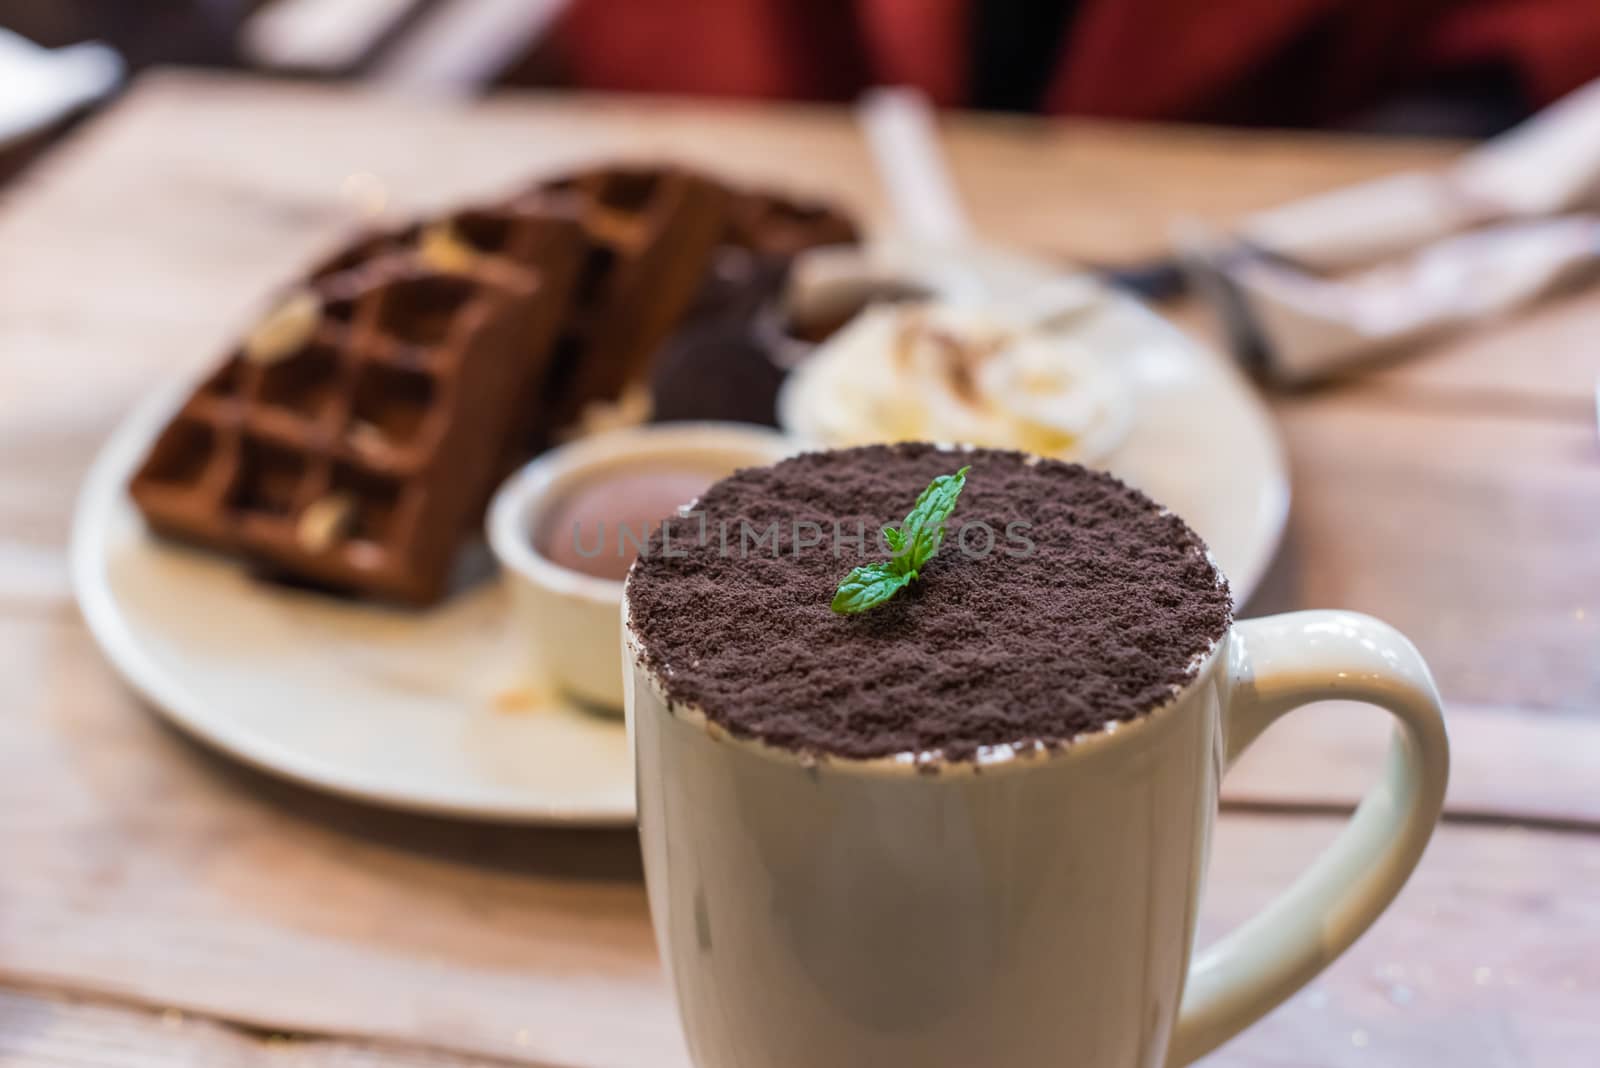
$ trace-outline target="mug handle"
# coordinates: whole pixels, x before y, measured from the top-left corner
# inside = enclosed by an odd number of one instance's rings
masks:
[[[1391,903],[1420,859],[1440,813],[1448,779],[1449,751],[1439,696],[1423,659],[1409,640],[1384,622],[1356,613],[1310,610],[1237,623],[1230,644],[1224,723],[1227,766],[1275,720],[1299,706],[1318,700],[1353,700],[1383,707],[1398,721],[1382,780],[1367,793],[1339,838],[1277,901],[1193,959],[1167,1061],[1171,1067],[1186,1065],[1221,1045],[1289,997],[1349,947]]]

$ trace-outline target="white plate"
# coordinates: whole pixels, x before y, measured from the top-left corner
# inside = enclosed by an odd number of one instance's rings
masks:
[[[72,535],[72,579],[83,615],[108,658],[138,692],[182,728],[249,764],[334,793],[416,811],[509,821],[582,825],[627,825],[634,819],[631,763],[621,719],[585,712],[556,698],[525,677],[526,658],[513,645],[507,589],[497,578],[427,613],[383,609],[261,583],[231,561],[159,541],[148,534],[124,488],[154,438],[187,390],[151,397],[114,434],[98,455],[80,495]]]
[[[72,574],[81,609],[108,658],[138,692],[179,726],[249,764],[334,793],[410,810],[506,821],[601,826],[633,821],[632,773],[623,724],[573,708],[521,676],[526,658],[512,647],[505,586],[497,580],[422,615],[359,605],[255,582],[235,563],[149,537],[125,490],[129,476],[183,394],[165,391],[140,407],[112,436],[94,463],[80,497],[73,531]],[[1204,536],[1243,602],[1269,562],[1287,514],[1288,489],[1281,447],[1263,405],[1231,368],[1131,301],[1105,327],[1138,335],[1127,356],[1139,403],[1136,426],[1109,466],[1182,515]]]

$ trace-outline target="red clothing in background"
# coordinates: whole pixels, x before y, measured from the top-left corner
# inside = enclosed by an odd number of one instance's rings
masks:
[[[1129,118],[1258,122],[1336,121],[1387,96],[1468,69],[1495,66],[1510,72],[1531,104],[1543,105],[1600,74],[1600,0],[1081,0],[1042,98],[1045,111]],[[943,105],[969,104],[970,41],[974,0],[574,0],[558,31],[558,43],[577,84],[587,88],[828,100],[848,99],[870,84],[917,84]]]

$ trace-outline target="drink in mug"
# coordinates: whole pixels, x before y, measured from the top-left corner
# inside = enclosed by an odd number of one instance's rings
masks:
[[[1351,944],[1391,901],[1420,857],[1442,805],[1449,755],[1436,692],[1424,663],[1404,636],[1367,616],[1313,611],[1235,623],[1227,587],[1196,535],[1178,518],[1106,474],[1008,452],[901,444],[808,454],[717,482],[689,514],[665,524],[629,576],[624,608],[628,719],[637,758],[639,817],[653,922],[698,1068],[1034,1067],[1151,1068],[1189,1063],[1261,1017]],[[1385,774],[1331,850],[1273,906],[1213,947],[1190,953],[1220,779],[1231,761],[1279,715],[1325,697],[1371,702],[1390,710],[1398,725]]]

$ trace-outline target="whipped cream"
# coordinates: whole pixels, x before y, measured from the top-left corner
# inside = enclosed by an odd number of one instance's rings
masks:
[[[1125,433],[1131,418],[1131,390],[1113,362],[1073,337],[1080,319],[1098,304],[1098,294],[1080,286],[1035,289],[1024,298],[1010,301],[924,301],[870,306],[815,351],[790,380],[781,403],[786,429],[829,446],[920,440],[1017,449],[1041,455],[1079,460],[1097,460],[1115,447]]]

